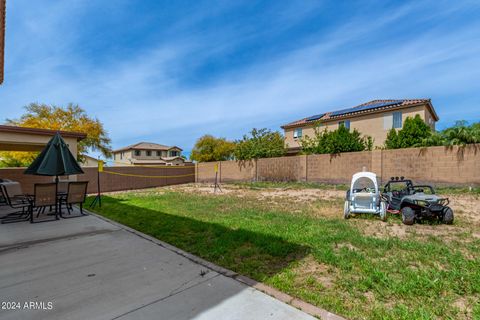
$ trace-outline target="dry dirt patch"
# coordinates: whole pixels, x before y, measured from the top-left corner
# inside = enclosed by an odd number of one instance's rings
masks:
[[[170,186],[164,188],[168,190],[178,191],[191,193],[214,194],[218,196],[226,195],[241,196],[250,195],[260,200],[267,199],[287,199],[293,202],[312,202],[320,199],[327,200],[335,199],[344,197],[346,191],[315,189],[300,189],[278,188],[267,188],[259,190],[244,188],[240,186],[225,184],[221,184],[221,191],[215,192],[213,184],[200,183],[198,184],[189,184]]]
[[[332,268],[325,264],[318,262],[311,254],[302,259],[299,263],[293,270],[296,275],[295,280],[296,284],[304,287],[306,283],[308,283],[310,279],[314,279],[318,283],[324,288],[329,288],[333,287],[335,279],[335,272]]]
[[[473,195],[446,195],[450,200],[450,205],[454,211],[456,216],[460,217],[465,223],[471,225],[480,226],[480,197]]]
[[[221,185],[222,191],[214,193],[214,188],[212,184],[189,184],[165,187],[164,189],[190,193],[220,196],[232,196],[257,200],[268,206],[275,207],[281,207],[294,214],[304,211],[310,216],[342,219],[342,202],[345,196],[345,191],[338,190],[310,189],[268,188],[256,190],[228,184]],[[465,232],[469,232],[476,239],[480,238],[480,232],[478,228],[480,224],[480,215],[477,210],[480,206],[480,197],[473,195],[443,195],[450,198],[450,204],[455,213],[455,224],[451,226],[432,224],[416,224],[412,226],[406,226],[401,223],[399,217],[391,216],[386,223],[374,219],[353,218],[349,220],[354,224],[365,234],[371,236],[382,238],[394,237],[403,238],[410,236],[423,237],[436,236],[448,240],[460,240]]]

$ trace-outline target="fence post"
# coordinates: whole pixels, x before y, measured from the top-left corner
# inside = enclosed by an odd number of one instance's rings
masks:
[[[305,182],[308,182],[308,154],[306,154],[305,157]]]
[[[383,160],[384,162],[383,155],[383,150],[372,150],[371,152],[370,150],[371,156],[371,166],[370,171],[375,173],[378,175],[376,176],[380,178],[380,183],[383,184]]]
[[[218,172],[219,176],[219,183],[222,183],[222,169],[221,167],[222,161],[218,161],[218,168],[219,174]]]
[[[198,161],[197,163],[196,161],[194,170],[195,176],[195,183],[198,183]]]
[[[383,150],[380,150],[381,155],[380,160],[381,163],[380,168],[380,173],[381,185],[383,185],[384,181],[383,176],[384,174],[383,170],[384,166],[384,154]]]
[[[258,159],[255,159],[254,163],[255,165],[255,182],[259,181],[258,180]]]

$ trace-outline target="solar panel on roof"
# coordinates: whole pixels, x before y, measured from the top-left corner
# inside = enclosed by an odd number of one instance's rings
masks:
[[[383,102],[379,102],[366,105],[362,105],[362,106],[345,109],[333,112],[331,114],[332,117],[337,116],[343,115],[349,113],[356,112],[378,108],[388,106],[399,104],[403,102],[403,100],[395,100],[393,101]]]
[[[326,114],[320,114],[316,115],[306,118],[306,121],[314,121],[319,119],[323,117]]]

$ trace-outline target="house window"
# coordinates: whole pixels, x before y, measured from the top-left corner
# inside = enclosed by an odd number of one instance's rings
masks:
[[[178,151],[171,151],[170,153],[172,157],[174,157],[178,156]]]
[[[123,158],[123,152],[122,152],[118,155],[120,155],[120,160],[124,159]]]
[[[391,114],[386,114],[388,115],[384,115],[384,130],[391,130],[393,127],[393,115]]]
[[[339,123],[339,127],[342,126],[343,126],[348,129],[350,129],[350,120],[346,120],[344,121],[340,121]]]
[[[297,139],[302,137],[302,128],[297,128],[295,129],[294,130],[293,135],[294,139]]]
[[[141,155],[141,151],[139,150],[135,150],[135,154],[134,152],[135,156],[140,156]]]
[[[402,112],[400,111],[398,112],[393,112],[393,128],[400,129],[398,128],[402,128]]]
[[[152,154],[153,153],[149,150],[147,150],[146,153],[147,156],[151,156]]]
[[[159,157],[161,157],[161,151],[156,151],[156,155]]]

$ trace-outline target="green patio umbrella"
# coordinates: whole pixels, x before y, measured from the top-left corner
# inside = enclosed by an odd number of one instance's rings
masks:
[[[32,163],[24,172],[24,174],[51,176],[55,176],[56,189],[56,193],[58,193],[58,176],[70,175],[75,174],[80,174],[84,173],[83,171],[70,151],[67,145],[59,133],[57,132],[54,137],[50,140],[42,151]],[[55,219],[58,219],[58,206],[56,203],[55,208]]]
[[[59,133],[56,133],[54,137],[48,142],[46,146],[29,167],[25,170],[24,174],[51,176],[56,176],[55,182],[58,184],[58,176],[78,174],[84,173],[83,171],[70,151],[67,145]]]

